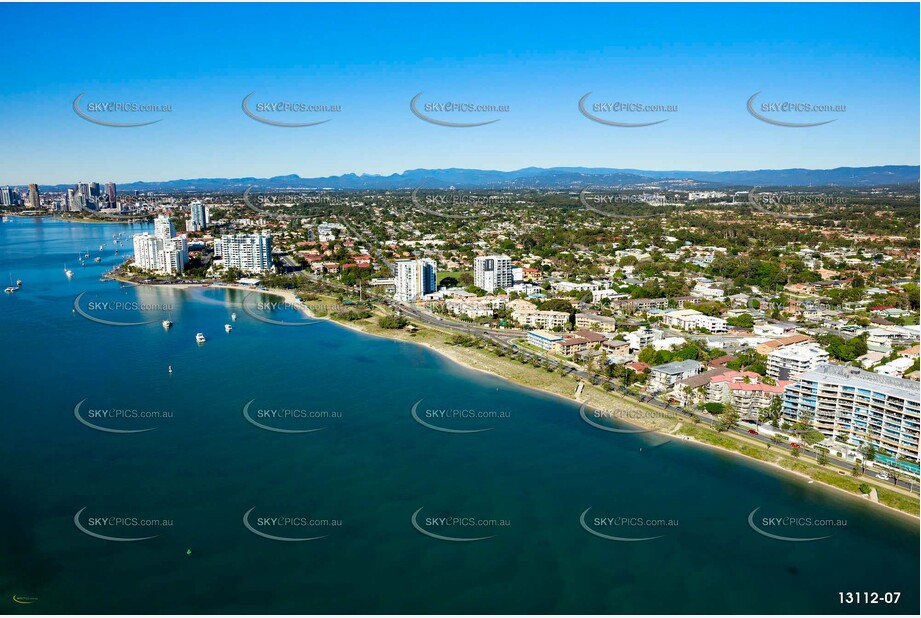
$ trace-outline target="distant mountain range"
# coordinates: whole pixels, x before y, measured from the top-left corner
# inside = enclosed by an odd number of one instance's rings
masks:
[[[121,190],[162,191],[242,191],[249,187],[265,190],[305,189],[362,190],[394,190],[421,187],[434,189],[452,187],[470,189],[580,189],[588,185],[629,188],[653,184],[666,188],[793,187],[838,187],[845,188],[913,184],[919,184],[919,166],[844,167],[822,170],[801,169],[719,171],[715,172],[682,170],[656,171],[632,169],[569,167],[539,168],[532,167],[508,172],[457,168],[408,170],[400,174],[382,175],[345,174],[338,176],[303,178],[295,174],[268,178],[203,178],[148,182],[140,181],[118,185]],[[65,190],[68,185],[41,186],[46,191]]]

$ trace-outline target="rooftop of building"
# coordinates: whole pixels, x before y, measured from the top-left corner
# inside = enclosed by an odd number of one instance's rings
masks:
[[[698,361],[692,360],[685,360],[681,361],[675,361],[651,368],[653,372],[662,373],[674,375],[685,373],[691,371],[696,371],[700,369],[701,365]]]
[[[898,397],[917,403],[921,402],[921,393],[917,383],[910,380],[888,376],[862,370],[854,367],[829,364],[825,364],[813,370],[804,373],[795,381],[800,382],[820,382],[868,390]]]
[[[694,376],[681,380],[677,383],[678,385],[687,386],[691,388],[697,388],[705,386],[715,379],[727,372],[732,371],[725,368],[714,368]]]

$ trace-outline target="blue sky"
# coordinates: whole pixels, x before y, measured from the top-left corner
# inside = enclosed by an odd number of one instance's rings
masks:
[[[202,4],[198,5],[0,5],[0,22],[11,39],[2,49],[0,183],[160,180],[182,178],[401,172],[407,169],[457,167],[510,170],[525,167],[578,166],[707,170],[919,164],[919,8],[917,4],[773,4],[303,5]],[[450,121],[502,120],[477,128],[448,128],[424,122],[410,113],[409,100],[422,90],[423,100],[509,105],[509,113],[430,115]],[[746,99],[760,90],[759,102],[786,101],[846,105],[846,113],[773,114],[785,121],[838,120],[825,126],[793,129],[760,122],[746,111]],[[93,114],[119,123],[164,118],[156,125],[134,128],[105,128],[75,115],[71,102],[82,92],[85,100],[172,105],[173,112],[154,114]],[[578,112],[578,100],[591,90],[591,102],[625,101],[679,106],[673,114],[597,114],[624,122],[669,119],[663,124],[639,128],[610,127],[589,120]],[[240,101],[252,91],[254,100],[341,105],[341,113],[262,114],[288,123],[334,118],[316,127],[282,128],[261,124],[243,114]]]

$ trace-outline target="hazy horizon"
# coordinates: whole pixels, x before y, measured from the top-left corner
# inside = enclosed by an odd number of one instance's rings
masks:
[[[919,7],[911,4],[777,5],[737,4],[672,4],[666,10],[647,4],[510,5],[408,5],[370,6],[210,4],[172,5],[168,13],[153,5],[59,5],[52,11],[45,6],[8,4],[0,6],[0,17],[11,26],[26,24],[54,40],[54,45],[15,45],[6,49],[0,123],[7,145],[0,154],[3,182],[57,184],[95,177],[123,184],[143,179],[298,176],[321,177],[351,173],[390,175],[396,170],[458,168],[513,170],[529,167],[599,167],[661,170],[824,169],[919,163],[919,54],[916,42]],[[100,112],[92,108],[107,103],[168,106],[170,111]],[[270,102],[324,106],[323,111],[260,112]],[[770,111],[785,103],[831,106],[839,111],[795,112]],[[501,107],[469,113],[438,111],[442,102]],[[666,109],[612,112],[606,105],[625,103]],[[104,36],[88,46],[87,29],[74,24],[99,24]],[[111,122],[157,122],[127,129],[97,124]],[[316,126],[280,127],[251,116]],[[648,124],[641,127],[606,126],[603,121]],[[439,122],[481,123],[474,127],[438,126]],[[418,111],[437,122],[427,121],[409,107],[418,96]],[[815,125],[807,127],[776,126],[777,121]]]

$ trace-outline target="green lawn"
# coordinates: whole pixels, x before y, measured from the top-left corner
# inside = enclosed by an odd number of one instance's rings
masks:
[[[452,277],[459,280],[459,276],[464,273],[470,274],[471,278],[473,275],[473,271],[443,271],[438,273],[438,285],[440,286],[442,280],[447,277]]]

